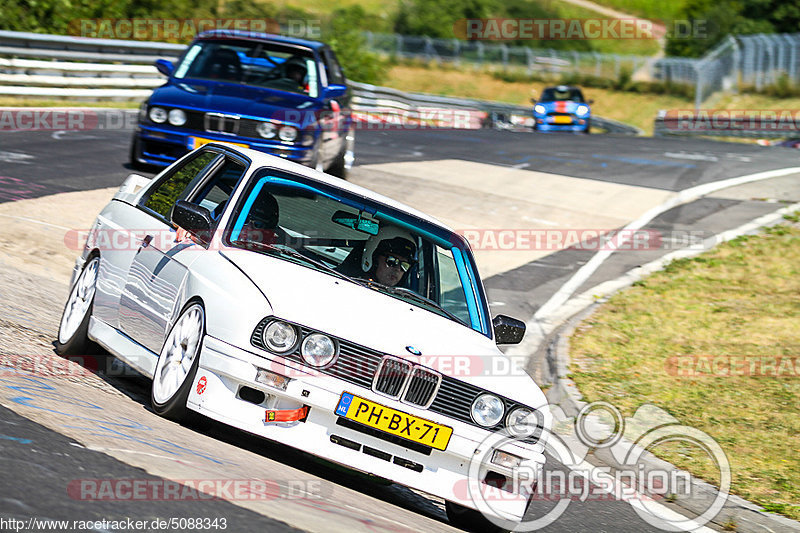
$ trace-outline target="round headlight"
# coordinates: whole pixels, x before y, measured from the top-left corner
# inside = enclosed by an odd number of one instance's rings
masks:
[[[329,365],[336,355],[336,346],[332,339],[325,335],[317,333],[314,333],[307,336],[304,340],[301,346],[301,353],[303,360],[311,366],[322,367]]]
[[[576,109],[576,113],[579,115],[585,115],[590,112],[588,106],[584,105],[579,105]]]
[[[272,351],[278,353],[284,353],[290,350],[295,346],[297,339],[297,331],[293,326],[287,323],[279,321],[273,321],[265,328],[262,335],[262,339],[267,348]]]
[[[187,120],[186,114],[183,110],[179,109],[171,109],[168,114],[168,120],[171,125],[176,126],[181,126],[185,124]]]
[[[492,427],[499,423],[503,417],[504,411],[504,404],[498,397],[492,394],[485,393],[476,398],[472,405],[471,414],[474,421],[480,425],[486,427]]]
[[[167,119],[167,113],[164,108],[158,107],[152,107],[149,112],[149,117],[153,122],[158,123],[164,123]]]
[[[546,110],[544,106],[540,104],[536,104],[534,108],[534,112],[537,114],[545,114],[546,112]]]
[[[276,134],[276,127],[274,123],[268,122],[260,122],[256,128],[257,133],[261,136],[265,138],[273,138]]]
[[[521,435],[533,435],[538,424],[538,420],[536,414],[530,409],[524,407],[520,407],[511,411],[506,418],[506,426],[512,434]]]
[[[279,137],[281,141],[288,142],[293,142],[297,138],[298,134],[298,130],[291,126],[282,126],[279,131]]]

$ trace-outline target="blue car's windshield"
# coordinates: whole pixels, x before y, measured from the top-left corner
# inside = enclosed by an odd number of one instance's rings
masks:
[[[178,79],[191,78],[223,81],[268,88],[307,95],[315,99],[318,95],[318,74],[313,52],[307,49],[267,42],[224,39],[226,40],[203,40],[194,42],[187,51],[174,73],[174,77]]]
[[[543,91],[539,102],[542,103],[557,101],[571,101],[579,103],[584,103],[584,99],[580,90],[576,88],[564,87],[566,88],[556,87],[550,87]]]
[[[256,174],[232,216],[228,240],[231,245],[268,254],[334,275],[340,275],[413,305],[454,320],[489,335],[488,310],[471,254],[457,237],[437,226],[437,235],[421,221],[405,216],[384,205],[319,184],[297,182],[294,178],[269,171]]]

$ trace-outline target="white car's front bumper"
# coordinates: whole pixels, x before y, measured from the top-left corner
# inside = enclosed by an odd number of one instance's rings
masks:
[[[482,442],[491,433],[432,412],[418,409],[395,401],[353,384],[325,375],[306,373],[308,369],[290,361],[275,361],[228,344],[207,335],[204,341],[198,370],[187,403],[189,408],[226,424],[290,446],[353,469],[375,475],[431,494],[473,509],[478,508],[469,495],[468,482],[469,463],[477,455],[489,457]],[[338,424],[339,417],[334,412],[344,390],[367,399],[453,428],[453,434],[444,452],[432,448],[429,454]],[[490,509],[502,518],[518,520],[523,516],[528,500],[527,483],[519,493],[496,489],[490,492]],[[545,460],[541,445],[512,443],[503,444],[502,449],[523,458],[526,471],[535,473],[537,479]],[[292,379],[284,392],[254,381],[259,368],[271,370],[285,368]],[[306,421],[265,423],[266,409],[297,409],[304,405],[310,408]],[[266,399],[258,405],[244,400],[238,394],[242,386],[264,392]],[[358,450],[335,443],[336,436],[361,445]],[[490,470],[512,478],[512,470],[492,464]],[[369,455],[371,449],[391,455],[390,459]],[[486,471],[485,465],[478,465],[479,478],[484,479]],[[196,386],[204,378],[205,388]]]

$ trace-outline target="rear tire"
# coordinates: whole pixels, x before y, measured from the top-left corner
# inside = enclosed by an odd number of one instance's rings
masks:
[[[181,313],[168,334],[160,354],[154,374],[151,392],[151,405],[156,413],[166,418],[177,421],[185,420],[187,413],[186,403],[199,365],[199,357],[205,330],[205,318],[203,306],[198,302],[191,302]]]

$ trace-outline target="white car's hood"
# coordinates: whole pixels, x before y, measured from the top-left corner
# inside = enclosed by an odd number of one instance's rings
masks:
[[[447,318],[366,287],[285,260],[246,250],[227,250],[222,253],[239,267],[259,288],[267,298],[275,316],[389,354],[436,369],[442,373],[502,394],[537,408],[544,403],[544,397],[526,373],[509,368],[509,360],[489,338]],[[407,347],[420,351],[420,356],[413,355]]]

